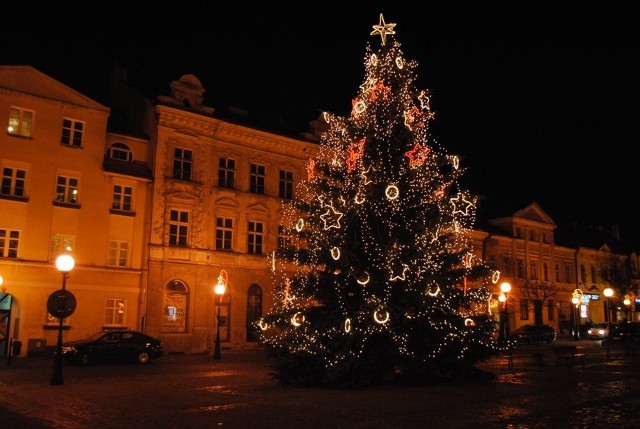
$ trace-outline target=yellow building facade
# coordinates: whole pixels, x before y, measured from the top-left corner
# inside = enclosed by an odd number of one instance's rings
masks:
[[[6,128],[0,135],[0,167],[3,175],[0,193],[0,274],[2,281],[0,300],[1,336],[0,355],[7,356],[9,342],[18,341],[22,344],[21,354],[43,354],[56,343],[58,323],[47,311],[47,298],[62,286],[62,274],[54,267],[55,258],[62,253],[70,253],[75,260],[75,266],[66,283],[66,289],[75,296],[77,303],[74,313],[64,320],[65,340],[83,337],[105,328],[139,327],[141,313],[141,290],[146,243],[144,234],[151,181],[150,170],[147,164],[149,141],[107,133],[109,109],[51,78],[28,66],[1,66],[0,71],[0,121]]]

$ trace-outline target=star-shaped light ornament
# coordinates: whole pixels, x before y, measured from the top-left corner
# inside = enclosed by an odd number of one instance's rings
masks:
[[[378,25],[373,25],[374,32],[373,30],[369,35],[380,35],[381,39],[382,45],[386,45],[386,36],[395,34],[394,28],[396,25],[396,23],[391,23],[387,24],[384,19],[383,15],[381,12]]]
[[[455,197],[451,198],[450,201],[453,206],[453,214],[460,213],[464,215],[468,215],[468,209],[474,204],[470,201],[466,200],[464,196],[460,193]]]
[[[415,145],[413,149],[404,153],[409,159],[409,164],[411,168],[415,168],[421,166],[425,162],[430,151],[430,148],[423,146],[418,142]]]
[[[401,265],[402,269],[394,273],[392,270],[389,281],[404,280],[406,279],[406,274],[410,267],[406,264],[402,263]]]
[[[343,215],[344,214],[339,212],[331,205],[327,205],[327,211],[323,214],[320,217],[324,223],[324,230],[329,230],[327,229],[333,228],[340,229],[340,220]]]

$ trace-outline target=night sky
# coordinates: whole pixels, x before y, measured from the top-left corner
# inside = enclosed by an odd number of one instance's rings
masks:
[[[637,2],[611,2],[557,1],[315,1],[192,1],[169,2],[141,1],[19,1],[4,5],[0,14],[0,32],[3,42],[0,64],[30,65],[101,102],[113,63],[126,67],[130,84],[152,100],[169,93],[169,83],[185,74],[196,74],[206,90],[204,103],[221,111],[230,106],[245,108],[252,117],[283,126],[293,136],[308,130],[308,123],[325,110],[346,115],[364,77],[363,61],[367,42],[377,47],[381,37],[369,35],[381,12],[393,24],[407,59],[418,60],[418,87],[432,89],[431,108],[437,112],[431,133],[441,146],[460,156],[468,171],[462,184],[479,197],[479,214],[482,218],[508,216],[536,200],[559,225],[574,221],[602,226],[619,225],[623,239],[640,248],[640,164],[637,145],[640,141],[640,7]]]

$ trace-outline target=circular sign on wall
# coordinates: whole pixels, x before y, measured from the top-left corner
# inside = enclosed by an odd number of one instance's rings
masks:
[[[76,310],[76,298],[70,291],[60,289],[56,291],[49,296],[47,303],[47,310],[54,317],[62,319],[70,316]]]

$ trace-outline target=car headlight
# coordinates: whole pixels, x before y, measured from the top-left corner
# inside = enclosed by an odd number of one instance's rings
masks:
[[[75,347],[73,346],[63,346],[62,348],[62,352],[63,354],[72,353],[76,351]]]

